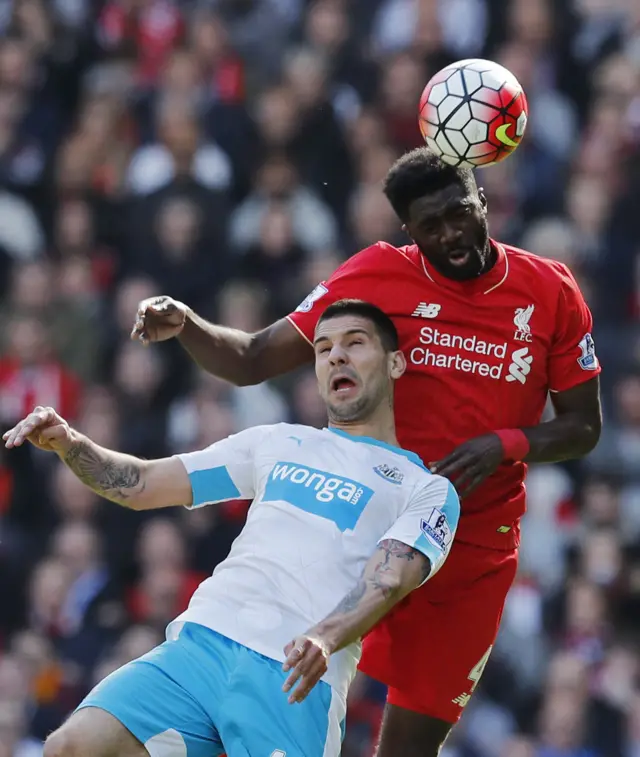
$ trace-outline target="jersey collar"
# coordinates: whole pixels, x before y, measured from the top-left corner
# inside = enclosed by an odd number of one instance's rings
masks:
[[[410,451],[400,447],[392,445],[377,439],[371,437],[351,434],[341,429],[331,427],[323,429],[357,443],[363,443],[383,448],[396,454],[401,455],[420,467],[429,472],[420,457],[416,454]]]
[[[503,245],[491,239],[490,244],[497,254],[496,263],[490,271],[472,280],[460,282],[444,276],[434,269],[415,245],[416,254],[419,258],[418,264],[429,279],[440,286],[467,295],[486,295],[498,288],[506,281],[509,271],[509,262]]]

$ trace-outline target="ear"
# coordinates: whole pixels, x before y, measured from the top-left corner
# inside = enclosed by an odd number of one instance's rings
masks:
[[[399,379],[405,372],[407,366],[405,357],[403,351],[397,351],[392,353],[391,354],[389,360],[389,374],[392,379],[395,380]]]
[[[415,242],[406,224],[403,224],[401,228],[401,229],[407,236],[411,241],[411,242]]]
[[[481,186],[478,189],[478,195],[482,209],[486,212],[487,208],[487,199],[485,193],[484,195],[484,190]]]

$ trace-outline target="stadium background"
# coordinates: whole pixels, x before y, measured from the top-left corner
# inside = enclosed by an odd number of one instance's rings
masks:
[[[570,264],[595,314],[597,347],[603,364],[606,425],[601,444],[585,463],[532,469],[520,573],[508,601],[501,636],[478,693],[446,749],[446,757],[638,757],[640,753],[640,339],[640,3],[633,0],[294,0],[4,0],[0,4],[0,420],[5,428],[36,404],[52,405],[98,442],[150,458],[205,445],[247,425],[289,420],[322,426],[325,416],[310,371],[261,387],[238,390],[197,372],[174,343],[147,350],[127,340],[137,302],[150,294],[169,293],[222,323],[254,331],[289,311],[346,256],[377,239],[404,242],[380,188],[380,181],[396,156],[419,143],[415,106],[427,78],[445,63],[465,57],[490,56],[514,71],[527,91],[532,113],[526,139],[514,157],[483,172],[493,236]],[[103,675],[158,643],[166,621],[182,609],[195,585],[226,554],[246,512],[242,504],[146,518],[97,501],[53,458],[27,448],[0,454],[0,757],[38,757],[42,739]],[[384,697],[383,687],[359,678],[352,692],[344,756],[369,756]],[[437,649],[425,648],[416,666],[426,676]]]

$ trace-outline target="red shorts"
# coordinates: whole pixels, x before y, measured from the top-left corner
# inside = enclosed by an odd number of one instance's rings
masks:
[[[411,594],[381,623],[366,637],[359,669],[389,686],[387,702],[452,723],[457,722],[484,669],[496,637],[507,593],[515,577],[517,566],[517,551],[496,551],[455,541],[450,554],[440,571],[422,587]]]

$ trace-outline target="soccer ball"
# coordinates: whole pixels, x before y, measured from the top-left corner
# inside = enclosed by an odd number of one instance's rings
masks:
[[[427,145],[447,163],[467,167],[487,166],[502,160],[514,151],[521,142],[527,124],[528,108],[524,91],[513,74],[505,68],[491,61],[479,59],[468,59],[451,64],[434,75],[425,88],[420,99],[419,126]]]

